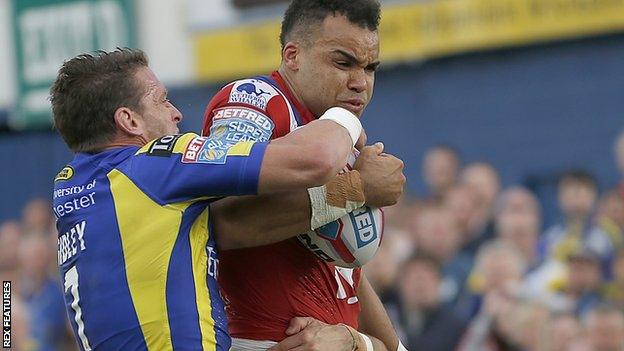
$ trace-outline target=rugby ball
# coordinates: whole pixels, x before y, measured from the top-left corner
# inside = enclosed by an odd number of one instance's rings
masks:
[[[361,267],[372,259],[380,246],[383,235],[383,210],[364,206],[337,220],[312,231],[298,236],[299,241],[319,258],[324,261],[341,267],[350,268]]]

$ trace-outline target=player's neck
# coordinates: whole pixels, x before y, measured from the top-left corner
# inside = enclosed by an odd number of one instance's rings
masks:
[[[145,145],[148,141],[142,136],[136,136],[119,135],[114,138],[111,142],[104,146],[103,150],[108,150],[114,148],[132,146],[137,146],[141,147]]]
[[[285,69],[283,65],[280,65],[279,69],[278,67],[278,72],[284,81],[293,97],[297,100],[299,104],[307,108],[307,107],[304,102],[301,98],[298,93],[298,90],[293,82],[293,80],[289,72]]]

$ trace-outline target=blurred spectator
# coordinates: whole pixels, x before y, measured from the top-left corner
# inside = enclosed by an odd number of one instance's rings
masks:
[[[555,299],[550,287],[554,282],[561,281],[565,274],[565,265],[559,262],[552,261],[542,262],[537,252],[541,221],[540,206],[535,196],[525,188],[519,187],[512,187],[502,192],[495,205],[496,220],[496,232],[499,239],[515,247],[522,256],[526,266],[523,282],[523,294],[536,298],[540,301],[549,304],[553,307],[562,300]]]
[[[477,204],[477,195],[473,189],[465,185],[457,185],[450,189],[447,193],[443,203],[443,208],[454,217],[454,220],[460,234],[460,247],[463,252],[469,256],[474,257],[476,253],[476,248],[471,245],[479,233],[479,225],[476,212]]]
[[[22,222],[23,227],[26,234],[35,234],[44,235],[48,238],[50,233],[54,232],[54,222],[51,209],[53,208],[51,204],[48,200],[37,198],[39,199],[34,199],[27,203],[23,211]]]
[[[545,233],[541,247],[541,251],[544,257],[551,257],[565,262],[568,255],[583,248],[587,248],[598,254],[603,264],[607,264],[613,253],[613,245],[608,235],[591,222],[591,216],[598,194],[597,185],[593,177],[589,173],[582,171],[572,171],[564,174],[559,182],[558,189],[559,206],[564,217],[560,223],[553,226]]]
[[[615,143],[614,148],[615,153],[616,163],[621,174],[622,179],[619,185],[618,191],[619,191],[621,197],[624,198],[624,130],[622,130],[618,136]]]
[[[12,281],[16,281],[18,272],[17,248],[18,248],[20,240],[23,235],[20,224],[15,221],[6,221],[0,227],[0,275],[3,280]]]
[[[530,301],[526,301],[503,291],[491,292],[486,296],[483,307],[477,316],[471,323],[464,337],[458,350],[463,351],[498,351],[543,350],[545,343],[545,329],[549,322],[549,311],[541,306]]]
[[[620,351],[624,350],[624,314],[619,310],[609,305],[601,304],[587,313],[587,314],[582,320],[590,346],[592,351]]]
[[[602,276],[599,257],[589,249],[582,249],[569,255],[567,261],[567,278],[558,289],[560,295],[566,298],[577,315],[583,315],[601,301],[601,292]]]
[[[472,264],[472,257],[458,252],[461,242],[460,234],[452,215],[447,211],[443,209],[435,207],[426,207],[419,215],[416,219],[414,231],[416,247],[419,251],[423,252],[431,256],[441,268],[443,280],[441,288],[442,298],[444,302],[454,303],[456,299],[462,291],[471,268]]]
[[[580,337],[575,338],[570,344],[569,348],[565,351],[596,351],[592,348],[591,344],[588,339],[583,336],[578,336]]]
[[[397,274],[400,266],[406,258],[411,255],[413,248],[413,243],[408,233],[399,229],[387,228],[384,232],[384,236],[380,247],[372,260],[363,267],[367,278],[379,296],[380,300],[385,304],[390,297],[394,292]]]
[[[440,297],[441,276],[439,266],[435,259],[424,254],[416,254],[403,265],[398,282],[398,292],[396,301],[387,305],[390,315],[396,317],[394,324],[409,350],[415,351],[420,350],[442,351],[453,350],[457,344],[464,328],[464,323],[454,311],[442,304]]]
[[[622,310],[624,310],[624,249],[620,249],[615,256],[612,264],[613,280],[606,285],[604,291],[604,298],[606,299]]]
[[[536,198],[531,192],[524,188],[520,187],[512,187],[502,192],[496,204],[495,212],[496,214],[495,220],[497,237],[504,241],[509,243],[517,248],[522,255],[529,269],[539,266],[539,258],[537,254],[538,240],[541,223],[540,207]]]
[[[465,334],[462,338],[458,351],[521,351],[520,346],[515,343],[515,339],[509,332],[514,330],[510,323],[516,302],[515,298],[504,292],[495,291],[488,294],[483,301],[483,305],[477,316],[471,321]]]
[[[581,331],[579,323],[573,314],[569,313],[559,313],[552,316],[550,324],[546,331],[547,331],[546,343],[543,348],[543,350],[554,351],[568,351],[571,346],[579,335]]]
[[[456,184],[461,163],[458,151],[453,146],[441,144],[428,149],[424,157],[423,168],[423,177],[428,189],[427,203],[431,205],[440,205],[449,189]]]
[[[25,351],[38,350],[36,341],[31,338],[30,321],[30,315],[26,306],[19,295],[12,295],[11,300],[12,315],[11,326],[11,334],[12,338],[11,341],[13,350]]]
[[[497,197],[501,187],[498,172],[490,164],[483,162],[476,162],[466,166],[461,173],[461,182],[473,190],[476,196],[476,206],[474,210],[472,222],[472,238],[463,249],[463,250],[474,255],[483,243],[494,238],[494,219],[493,214],[494,203]]]
[[[389,227],[404,230],[409,230],[410,224],[414,216],[418,214],[422,205],[422,204],[411,197],[408,194],[404,193],[399,200],[398,203],[393,206],[383,208],[384,214],[384,223]]]
[[[30,334],[36,346],[34,350],[66,350],[61,346],[69,337],[66,321],[66,315],[63,296],[57,279],[53,278],[50,272],[50,262],[55,253],[50,247],[48,238],[38,235],[29,235],[23,239],[19,246],[18,253],[20,268],[20,280],[15,284],[19,286],[19,292],[25,303],[30,316]]]
[[[467,291],[458,303],[458,309],[464,318],[470,319],[477,315],[485,307],[482,302],[491,295],[504,296],[519,296],[522,278],[525,268],[525,263],[519,251],[513,246],[507,243],[500,241],[494,241],[485,244],[479,251],[475,265],[469,277]],[[499,296],[490,299],[500,300]]]
[[[617,190],[611,190],[604,194],[599,201],[597,212],[597,224],[599,228],[607,234],[615,247],[624,247],[624,197],[620,196]]]

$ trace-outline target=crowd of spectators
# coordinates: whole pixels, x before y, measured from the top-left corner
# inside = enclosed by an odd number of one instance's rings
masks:
[[[555,223],[545,225],[539,200],[531,190],[519,185],[502,188],[496,169],[484,161],[462,165],[458,152],[452,146],[440,145],[427,150],[423,164],[423,176],[428,188],[428,196],[422,198],[406,197],[396,206],[386,210],[388,226],[379,253],[365,268],[367,276],[379,294],[401,338],[411,351],[425,350],[492,351],[514,350],[531,351],[623,351],[624,347],[624,132],[615,143],[615,158],[623,180],[601,194],[593,176],[585,170],[564,171],[558,179],[557,194],[560,217]]]
[[[364,268],[367,276],[379,294],[401,338],[411,351],[499,351],[508,350],[541,351],[624,351],[624,182],[600,194],[594,176],[582,170],[564,172],[558,182],[559,221],[544,228],[540,203],[530,190],[519,185],[502,188],[496,169],[484,161],[463,165],[457,152],[451,146],[439,145],[425,152],[422,175],[428,187],[428,195],[423,198],[405,196],[399,204],[386,210],[386,230],[382,245],[375,258]],[[28,203],[20,220],[10,220],[0,224],[0,274],[3,280],[12,280],[13,344],[15,350],[77,350],[67,320],[56,262],[57,235],[49,200],[35,199]],[[615,143],[616,161],[624,180],[624,132]]]

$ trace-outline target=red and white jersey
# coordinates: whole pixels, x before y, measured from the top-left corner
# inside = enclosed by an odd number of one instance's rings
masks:
[[[357,329],[360,308],[356,293],[360,278],[361,270],[336,267],[320,260],[294,238],[278,243],[260,247],[219,252],[219,267],[218,280],[225,303],[229,322],[229,330],[232,337],[245,339],[280,341],[286,337],[285,332],[291,319],[298,316],[309,316],[330,324],[345,323]],[[296,100],[277,71],[270,76],[262,76],[236,81],[225,86],[210,102],[204,115],[203,134],[213,137],[217,143],[230,144],[243,140],[266,141],[284,136],[298,126],[308,123],[316,118],[311,112]],[[216,233],[216,235],[228,235],[228,233]]]

